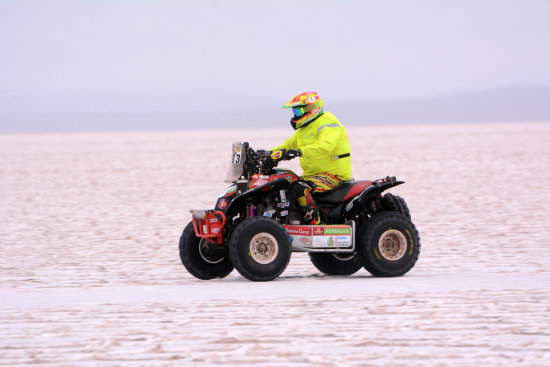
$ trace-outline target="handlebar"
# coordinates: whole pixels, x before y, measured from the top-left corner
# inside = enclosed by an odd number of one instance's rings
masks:
[[[271,159],[271,151],[267,150],[257,150],[257,151],[250,147],[248,143],[244,143],[243,146],[245,147],[246,155],[245,166],[244,168],[250,175],[258,173],[259,174],[267,174],[271,171],[277,166],[278,162],[276,162]]]

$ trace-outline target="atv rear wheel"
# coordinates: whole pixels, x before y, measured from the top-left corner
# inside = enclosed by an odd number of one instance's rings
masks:
[[[420,251],[420,241],[418,232],[414,225],[409,219],[402,215],[394,212],[382,212],[375,215],[363,226],[359,230],[359,239],[358,250],[363,262],[364,268],[373,275],[383,277],[391,277],[404,275],[413,267],[418,259]]]
[[[227,248],[220,250],[213,251],[215,247],[223,247],[224,245],[213,244],[204,239],[196,237],[192,221],[185,228],[180,239],[179,246],[179,252],[182,263],[189,273],[198,278],[203,280],[207,280],[215,278],[222,278],[230,274],[234,267],[230,260]]]
[[[386,210],[391,211],[398,212],[405,216],[409,219],[411,219],[410,211],[406,202],[402,197],[388,193],[387,193],[381,197],[382,206]]]
[[[229,242],[229,249],[230,257],[238,272],[246,278],[253,281],[268,281],[276,278],[285,270],[290,260],[291,252],[290,240],[288,234],[282,225],[270,218],[258,216],[246,219],[238,225],[233,233]]]
[[[327,275],[351,275],[353,274],[363,267],[362,262],[359,256],[356,252],[350,253],[327,253],[309,252],[309,256],[312,263],[318,270]]]

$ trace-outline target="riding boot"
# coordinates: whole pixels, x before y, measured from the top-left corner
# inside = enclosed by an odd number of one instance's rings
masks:
[[[302,209],[303,217],[305,221],[306,224],[311,225],[316,225],[320,224],[321,220],[320,219],[319,210],[315,202],[312,202]]]

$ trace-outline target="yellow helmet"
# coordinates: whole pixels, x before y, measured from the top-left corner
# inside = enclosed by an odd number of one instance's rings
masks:
[[[291,119],[291,125],[296,130],[308,124],[323,113],[324,102],[320,98],[316,92],[302,92],[291,98],[282,108],[292,108],[294,115]]]

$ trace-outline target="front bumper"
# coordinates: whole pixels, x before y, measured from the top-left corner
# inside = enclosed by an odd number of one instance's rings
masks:
[[[226,218],[224,213],[220,211],[208,210],[189,210],[192,214],[192,220],[196,237],[203,238],[213,243],[219,244],[223,243],[222,231],[226,222]]]

